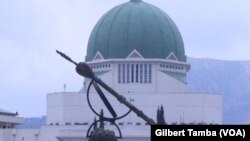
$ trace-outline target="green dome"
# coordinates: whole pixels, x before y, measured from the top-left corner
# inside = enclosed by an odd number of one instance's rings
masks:
[[[150,4],[144,2],[140,0],[131,0],[131,1],[117,6],[112,9],[102,16],[102,17],[95,26],[92,32],[88,43],[86,61],[92,61],[98,51],[105,58],[103,59],[126,58],[133,50],[137,50],[144,58],[153,58],[164,59],[168,57],[171,52],[173,52],[179,61],[186,61],[183,41],[180,33],[176,25],[166,13],[158,8]]]

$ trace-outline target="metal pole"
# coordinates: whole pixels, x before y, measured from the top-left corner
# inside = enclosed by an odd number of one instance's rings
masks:
[[[119,94],[105,83],[100,79],[98,78],[94,75],[93,79],[100,85],[109,92],[115,97],[116,97],[117,100],[126,106],[130,109],[135,113],[136,113],[138,117],[140,117],[145,120],[148,124],[152,125],[156,124],[154,120],[150,118],[146,115],[143,113],[144,112],[140,110],[132,104],[126,100],[126,98]]]
[[[76,70],[79,75],[89,78],[93,79],[97,83],[109,92],[120,102],[126,106],[134,112],[139,117],[140,117],[148,123],[148,124],[152,125],[156,124],[154,120],[150,118],[146,115],[140,110],[132,104],[126,100],[126,98],[119,94],[105,83],[95,75],[91,68],[89,67],[87,63],[83,62],[77,63],[74,61],[69,57],[63,53],[57,50],[55,51],[62,56],[64,58],[72,63],[76,65]]]

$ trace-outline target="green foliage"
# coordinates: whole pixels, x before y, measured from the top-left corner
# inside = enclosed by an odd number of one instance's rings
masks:
[[[103,128],[96,128],[98,129],[94,129],[92,133],[90,139],[89,137],[89,141],[117,141],[117,137],[116,139],[115,134],[114,132],[110,130],[106,130]]]
[[[104,127],[104,123],[103,119],[104,115],[103,109],[101,109],[100,116],[101,114],[100,119],[100,123],[99,128],[97,128],[96,117],[95,119],[95,123],[93,128],[93,132],[92,130],[90,137],[88,141],[117,141],[117,139],[115,135],[114,131],[109,130],[105,130]]]

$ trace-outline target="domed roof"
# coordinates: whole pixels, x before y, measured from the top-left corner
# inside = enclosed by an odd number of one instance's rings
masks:
[[[124,58],[128,57],[131,52],[135,50],[140,53],[141,56],[145,58],[153,58],[164,59],[168,57],[172,52],[179,61],[186,61],[183,41],[180,33],[176,25],[166,13],[158,8],[150,4],[144,2],[140,0],[131,0],[131,1],[117,6],[112,9],[102,16],[102,18],[98,21],[93,30],[89,39],[87,51],[86,61],[92,61],[96,55],[96,54],[100,53],[104,59]]]

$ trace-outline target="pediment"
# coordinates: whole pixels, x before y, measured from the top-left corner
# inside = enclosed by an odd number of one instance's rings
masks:
[[[99,60],[104,59],[104,58],[100,52],[98,51],[95,56],[93,60]]]
[[[172,52],[171,52],[166,59],[178,61],[178,60],[174,53]]]
[[[143,58],[143,57],[138,51],[134,49],[128,56],[127,58]]]

